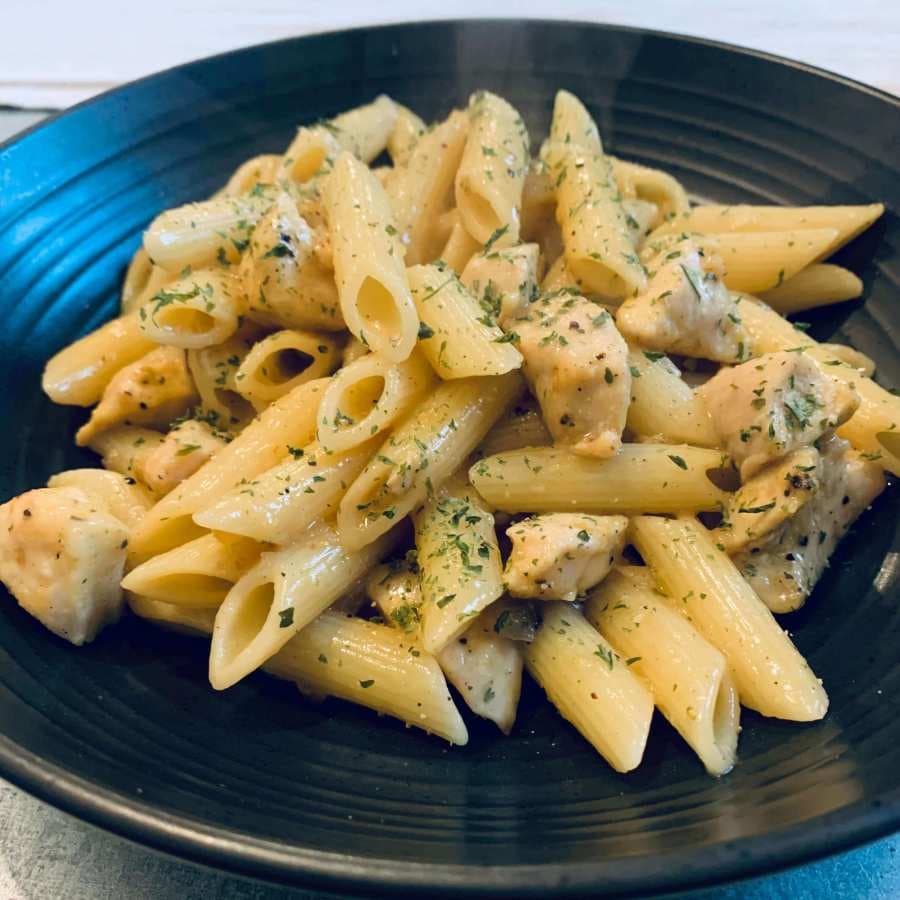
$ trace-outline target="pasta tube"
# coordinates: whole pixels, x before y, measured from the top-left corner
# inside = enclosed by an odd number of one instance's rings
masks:
[[[122,583],[124,589],[145,597],[177,605],[198,608],[218,608],[233,585],[252,566],[259,560],[262,545],[255,541],[208,534],[159,555],[138,566],[125,576]]]
[[[530,447],[548,447],[554,442],[535,403],[531,401],[525,401],[517,404],[492,428],[479,448],[479,454],[483,457],[488,457],[514,450]]]
[[[270,335],[257,342],[243,359],[235,374],[235,389],[259,411],[275,400],[283,396],[299,385],[315,379],[330,375],[338,363],[339,349],[337,341],[332,337],[293,330],[283,330]]]
[[[719,451],[681,445],[625,444],[617,455],[606,459],[584,457],[565,450],[547,447],[528,448],[507,452],[481,460],[469,469],[471,483],[490,506],[510,513],[574,511],[599,514],[646,512],[669,513],[718,509],[727,495],[710,480],[707,473],[728,463]]]
[[[454,481],[435,495],[414,515],[414,519],[422,595],[422,638],[425,649],[434,655],[469,628],[473,618],[501,596],[504,590],[502,566],[492,515],[476,492],[467,483]]]
[[[274,656],[263,665],[263,669],[276,677],[297,683],[304,692],[337,697],[397,718],[458,745],[465,745],[468,739],[466,727],[447,691],[446,683],[435,660],[409,643],[402,634],[387,627],[332,611],[326,611],[295,636]],[[135,615],[171,629],[195,634],[210,635],[213,629],[214,611],[173,605],[131,594],[128,604]]]
[[[513,246],[519,242],[523,185],[528,168],[530,144],[527,130],[519,113],[503,99],[487,91],[478,91],[470,97],[468,108],[470,124],[465,148],[455,179],[455,197],[461,220],[467,231],[482,245],[492,239],[495,247]]]
[[[189,349],[198,349],[222,343],[232,336],[240,324],[239,320],[246,307],[246,298],[240,281],[223,270],[204,269],[180,279],[157,293],[138,309],[140,328],[146,336],[156,343]]]
[[[446,120],[424,134],[417,142],[404,169],[390,182],[389,197],[397,228],[406,251],[406,263],[411,266],[432,261],[438,254],[447,237],[441,235],[438,226],[439,217],[447,209],[448,199],[466,142],[469,120],[465,113],[454,111]]]
[[[312,529],[297,543],[282,550],[263,554],[260,559],[230,590],[217,613],[210,654],[210,682],[217,691],[228,688],[259,667],[276,653],[296,634],[332,604],[390,551],[396,542],[396,533],[382,536],[361,550],[350,552],[343,548],[335,531],[329,526],[322,524]]]
[[[258,185],[250,194],[238,196],[225,196],[202,202],[189,204],[163,212],[151,223],[144,235],[143,245],[151,261],[169,272],[179,272],[188,266],[194,269],[201,269],[217,262],[227,265],[236,261],[250,240],[254,227],[270,206],[274,196],[274,189],[269,186]]]
[[[636,436],[675,443],[683,443],[704,447],[718,447],[719,439],[704,403],[681,377],[677,369],[664,354],[629,349],[628,360],[632,376],[631,387],[632,396],[627,415],[627,426]]]
[[[405,166],[408,162],[415,146],[426,130],[425,124],[420,117],[406,107],[396,104],[397,113],[392,130],[387,141],[387,150],[395,167]]]
[[[421,402],[395,430],[351,486],[341,503],[338,515],[338,528],[345,546],[352,549],[363,546],[385,532],[434,492],[458,469],[521,390],[521,380],[515,373],[491,378],[465,379],[444,383]]]
[[[457,689],[465,702],[475,714],[495,722],[506,735],[514,723],[520,694],[523,663],[522,653],[516,642],[501,635],[496,627],[502,604],[494,604],[468,625],[462,636],[448,644],[436,657],[447,678]],[[411,640],[419,638],[422,601],[418,575],[405,566],[384,565],[374,569],[367,582],[367,593],[387,623],[393,627],[403,630]]]
[[[314,438],[317,407],[328,381],[321,379],[301,385],[269,406],[230,443],[224,447],[193,475],[155,505],[132,535],[129,546],[132,561],[141,561],[201,535],[203,530],[192,522],[191,516],[201,508],[214,502],[242,480],[247,482],[273,466],[290,453],[292,447],[304,447]]]
[[[347,450],[383,432],[416,404],[435,381],[435,376],[422,354],[415,350],[406,361],[394,365],[376,354],[367,354],[345,365],[334,377],[324,394],[319,410],[318,438],[323,448],[332,452]]]
[[[262,473],[245,485],[237,485],[215,502],[194,514],[195,523],[209,529],[241,535],[283,546],[301,539],[303,535],[315,522],[332,519],[336,513],[340,498],[369,460],[377,445],[371,440],[341,453],[330,454],[314,443],[302,449],[293,448],[289,459]]]
[[[282,173],[297,183],[305,183],[335,160],[342,151],[347,151],[363,162],[370,163],[384,150],[393,131],[398,116],[398,107],[388,96],[380,95],[372,103],[361,106],[341,114],[328,121],[300,128],[295,138],[285,152],[282,162]]]
[[[156,343],[142,333],[137,315],[133,313],[114,319],[82,338],[63,348],[50,359],[45,367],[42,379],[42,390],[55,403],[68,405],[89,406],[99,401],[107,385],[118,371],[155,349]]]
[[[639,766],[648,737],[654,703],[652,695],[607,642],[570,603],[552,602],[543,606],[543,623],[534,640],[525,650],[525,660],[528,671],[543,688],[562,716],[574,725],[617,772],[628,772]]]
[[[829,702],[821,684],[789,638],[725,553],[718,549],[711,535],[696,521],[685,519],[673,520],[639,515],[631,523],[632,541],[664,590],[666,604],[688,618],[701,634],[726,656],[742,703],[764,715],[796,721],[813,721],[824,717]]]
[[[491,375],[501,375],[521,367],[522,357],[490,315],[486,315],[478,301],[468,292],[455,272],[440,264],[408,268],[407,275],[420,322],[419,347],[438,375],[445,380]]]
[[[621,655],[627,667],[650,686],[657,707],[699,757],[710,774],[721,775],[729,771],[735,763],[739,726],[740,704],[725,657],[699,634],[686,618],[669,609],[653,588],[652,577],[648,585],[627,576],[627,567],[611,573],[592,594],[585,610],[587,618]]]
[[[654,227],[688,211],[690,206],[686,191],[674,177],[662,171],[616,158],[610,157],[613,174],[622,196],[630,200],[634,199],[648,202],[656,206],[656,213],[651,223]]]
[[[778,286],[761,294],[760,298],[783,315],[799,312],[824,305],[828,305],[860,297],[863,291],[863,283],[855,274],[839,266],[830,264],[812,264]]]
[[[349,330],[373,350],[394,362],[400,362],[407,358],[415,345],[419,324],[403,265],[403,250],[384,189],[369,170],[346,152],[337,161],[326,183],[324,196],[332,238],[335,273],[343,316]]]
[[[692,208],[685,206],[660,226],[656,233],[679,233],[685,231],[714,232],[737,232],[744,233],[828,229],[836,233],[815,258],[816,262],[831,255],[867,228],[884,213],[883,203],[856,206],[829,206],[795,207],[743,205],[703,205]]]

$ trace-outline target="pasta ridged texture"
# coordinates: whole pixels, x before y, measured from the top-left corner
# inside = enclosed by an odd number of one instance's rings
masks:
[[[740,716],[739,699],[724,656],[698,633],[688,620],[669,609],[655,590],[648,571],[637,569],[637,577],[629,577],[627,568],[610,574],[593,593],[585,609],[587,618],[609,642],[632,671],[649,685],[656,705],[698,756],[710,774],[723,775],[735,764]]]
[[[338,159],[326,182],[324,195],[333,246],[335,274],[343,317],[350,331],[373,350],[396,362],[401,362],[409,356],[416,343],[419,321],[407,281],[403,258],[404,253],[387,196],[375,176],[350,154],[344,153]]]
[[[764,715],[796,721],[816,721],[827,712],[828,698],[821,684],[789,638],[725,553],[717,548],[713,538],[698,522],[687,519],[672,520],[639,515],[631,520],[631,539],[663,590],[666,604],[688,618],[697,630],[726,656],[742,703]]]
[[[458,745],[465,745],[468,740],[467,729],[448,692],[446,682],[435,660],[411,644],[402,634],[387,627],[327,610],[295,636],[262,667],[276,677],[297,683],[303,691],[317,695],[334,696],[394,717]],[[169,628],[194,634],[210,635],[213,629],[213,611],[171,605],[132,594],[128,602],[134,614]]]
[[[337,520],[342,540],[349,549],[362,547],[382,534],[437,490],[476,446],[521,390],[521,380],[515,372],[502,376],[444,382],[400,423],[351,486],[341,503]]]
[[[374,354],[368,354],[347,364],[335,375],[324,395],[319,409],[318,438],[324,448],[332,452],[346,450],[370,439],[385,430],[411,409],[434,383],[434,375],[421,353],[414,351],[407,360],[396,364]]]
[[[347,551],[342,545],[334,528],[320,523],[296,543],[281,550],[264,553],[259,560],[229,591],[217,612],[210,655],[210,682],[215,689],[222,690],[231,686],[259,667],[285,645],[289,639],[322,613],[389,552],[396,541],[396,534],[385,534],[358,551]]]

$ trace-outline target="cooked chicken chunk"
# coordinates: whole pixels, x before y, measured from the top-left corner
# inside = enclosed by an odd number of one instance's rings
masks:
[[[750,544],[732,558],[761,598],[773,612],[782,613],[792,611],[802,606],[827,566],[828,560],[840,540],[855,520],[885,487],[884,473],[880,466],[864,459],[839,438],[831,436],[822,448],[819,472],[819,488],[798,513],[761,539]]]
[[[130,530],[136,526],[155,501],[148,489],[129,476],[99,468],[87,468],[65,471],[52,476],[48,482],[48,488],[77,488],[83,491]]]
[[[615,314],[617,326],[627,339],[647,349],[726,362],[742,361],[750,355],[750,339],[742,323],[739,312],[739,298],[729,292],[716,273],[704,271],[698,249],[692,242],[681,242],[675,250],[662,252],[648,263],[650,277],[646,291],[624,301]]]
[[[140,478],[158,494],[165,494],[192,475],[220,449],[226,444],[224,437],[205,422],[189,419],[172,429],[161,443],[140,462],[139,471]]]
[[[122,605],[120,582],[123,573],[128,533],[127,528],[96,500],[79,488],[55,487],[30,491],[0,506],[0,578],[22,607],[57,635],[77,645],[92,640],[103,626],[117,619]]]
[[[505,734],[509,733],[514,723],[520,693],[523,657],[520,646],[515,642],[499,635],[494,628],[498,614],[490,607],[468,628],[462,637],[452,641],[437,655],[438,662],[447,679],[456,687],[471,710],[477,715],[495,722]]]
[[[499,632],[505,629],[497,625],[499,617],[506,613],[504,622],[511,617],[506,603],[498,602],[486,609],[469,627],[462,636],[450,642],[436,657],[447,678],[457,689],[474,713],[495,722],[507,734],[514,721],[520,692],[523,656],[515,642]],[[411,635],[418,635],[421,621],[422,594],[417,570],[411,570],[406,562],[378,566],[367,579],[366,592],[387,622]]]
[[[801,352],[784,351],[765,355],[735,367],[723,369],[696,391],[705,402],[724,447],[738,466],[745,482],[768,463],[813,442],[848,419],[859,405],[859,396],[853,388],[828,376],[813,359]]]
[[[598,457],[610,457],[619,450],[630,400],[631,376],[628,364],[628,349],[611,316],[605,309],[566,289],[540,298],[508,324],[520,336],[519,348],[524,358],[523,371],[540,405],[545,422],[556,443],[568,446],[576,453]]]
[[[461,280],[470,293],[478,299],[490,321],[504,325],[536,298],[538,292],[539,274],[538,269],[540,250],[538,244],[525,244],[514,247],[473,256],[461,273]]]
[[[820,485],[821,470],[819,453],[813,446],[792,452],[782,459],[765,467],[730,497],[723,511],[723,522],[716,532],[717,541],[729,553],[734,553],[763,538],[799,511],[814,496]]]
[[[572,601],[603,580],[623,548],[628,520],[623,516],[598,516],[564,513],[553,513],[533,517],[511,526],[506,532],[512,543],[512,550],[506,564],[504,577],[509,594],[517,597]]]
[[[162,345],[119,371],[108,384],[99,403],[88,421],[77,433],[76,441],[80,447],[89,444],[98,433],[117,425],[165,425],[183,413],[197,399],[185,358],[185,350]]]

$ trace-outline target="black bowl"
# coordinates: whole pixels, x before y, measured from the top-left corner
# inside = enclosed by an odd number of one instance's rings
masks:
[[[129,837],[190,858],[275,879],[355,889],[540,895],[591,890],[594,894],[682,887],[772,869],[882,835],[900,824],[900,619],[895,488],[891,488],[844,541],[814,598],[787,623],[831,694],[832,710],[824,723],[803,727],[746,715],[737,769],[719,782],[709,778],[664,721],[656,721],[644,765],[627,778],[615,774],[530,686],[512,738],[474,721],[470,746],[460,750],[340,702],[307,703],[289,686],[258,675],[219,695],[207,686],[205,645],[127,620],[78,651],[55,639],[7,598],[0,613],[0,772],[45,799]],[[612,152],[673,171],[696,195],[721,200],[795,204],[887,202],[888,212],[879,225],[840,254],[866,280],[866,304],[845,304],[813,317],[815,335],[848,340],[874,358],[886,383],[898,383],[900,196],[898,100],[801,65],[707,42],[625,29],[567,23],[472,21],[363,29],[255,47],[187,65],[108,93],[42,125],[0,149],[1,420],[7,430],[0,480],[3,498],[40,484],[55,470],[88,462],[70,443],[83,412],[51,406],[38,389],[42,363],[60,346],[112,315],[124,266],[151,218],[161,209],[210,194],[246,156],[285,147],[295,125],[353,106],[384,90],[429,118],[441,116],[481,86],[511,98],[537,138],[547,126],[554,91],[565,87],[586,99]]]

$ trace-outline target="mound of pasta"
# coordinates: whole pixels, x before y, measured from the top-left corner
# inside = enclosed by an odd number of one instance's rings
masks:
[[[900,469],[896,435],[900,398],[875,384],[870,360],[848,347],[816,343],[783,316],[862,294],[858,277],[824,260],[882,214],[882,205],[838,207],[693,206],[673,176],[607,155],[593,118],[573,94],[557,94],[548,140],[535,149],[519,112],[499,96],[479,90],[461,110],[430,126],[387,97],[300,130],[284,153],[251,158],[213,198],[161,213],[149,227],[124,279],[121,316],[59,352],[47,364],[42,387],[54,402],[92,408],[75,441],[99,453],[104,469],[67,471],[0,507],[0,577],[22,606],[63,639],[82,645],[122,612],[210,637],[209,678],[222,691],[261,668],[315,695],[332,695],[392,715],[462,746],[468,739],[459,701],[507,733],[514,727],[523,669],[617,772],[639,765],[657,707],[713,775],[726,773],[735,762],[741,706],[794,722],[822,719],[829,705],[824,688],[774,617],[805,603],[842,535]]]

